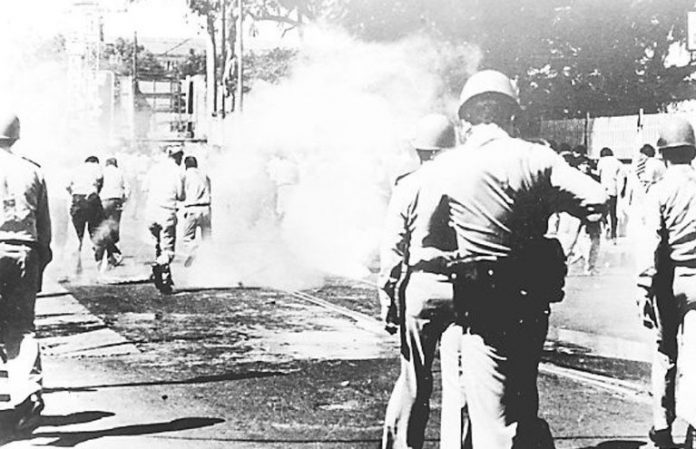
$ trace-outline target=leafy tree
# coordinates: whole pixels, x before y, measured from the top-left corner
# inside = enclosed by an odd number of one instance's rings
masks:
[[[114,71],[117,74],[123,76],[133,76],[133,70],[132,62],[134,49],[133,40],[128,40],[121,38],[117,38],[114,43],[109,43],[104,46],[101,55],[100,66],[105,69]],[[165,74],[165,69],[153,54],[141,45],[137,45],[137,69],[139,74],[156,75],[161,75]]]
[[[425,1],[407,0],[340,0],[327,5],[325,17],[343,25],[355,35],[371,40],[394,40],[418,32],[453,42],[470,42],[479,45],[484,55],[483,67],[497,68],[518,79],[523,103],[533,115],[552,117],[580,117],[586,115],[635,113],[641,106],[648,112],[655,112],[678,97],[694,70],[694,65],[666,67],[668,52],[685,41],[686,11],[694,7],[694,0],[585,0],[581,2],[566,0],[432,0]]]

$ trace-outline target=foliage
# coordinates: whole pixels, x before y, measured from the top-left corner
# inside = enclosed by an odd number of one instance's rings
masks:
[[[252,85],[255,80],[261,80],[268,83],[276,84],[289,74],[290,68],[293,60],[296,55],[296,51],[287,49],[275,48],[271,50],[262,52],[251,52],[245,55],[245,64],[244,71]]]
[[[685,40],[686,11],[693,7],[693,0],[584,0],[580,2],[569,0],[440,0],[421,2],[406,0],[385,0],[377,3],[370,0],[344,0],[328,14],[361,38],[376,40],[394,40],[418,31],[454,42],[468,41],[479,45],[484,53],[483,66],[502,70],[517,79],[523,104],[535,115],[559,117],[580,117],[586,113],[611,115],[637,112],[640,107],[653,113],[675,99],[684,88],[694,69],[691,65],[680,67],[665,67],[669,52]]]
[[[114,71],[117,75],[126,76],[132,76],[133,72],[133,66],[132,62],[134,49],[133,40],[128,40],[121,38],[117,38],[114,43],[107,43],[103,48],[101,55],[100,68]],[[153,54],[145,49],[142,45],[137,45],[137,69],[139,74],[153,75],[162,75],[166,73],[165,69]]]

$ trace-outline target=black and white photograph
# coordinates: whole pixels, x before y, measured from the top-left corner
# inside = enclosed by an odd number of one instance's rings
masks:
[[[257,449],[696,449],[696,0],[0,0],[0,448]]]

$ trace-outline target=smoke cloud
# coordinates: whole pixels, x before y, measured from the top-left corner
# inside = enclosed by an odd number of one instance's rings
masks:
[[[324,275],[364,277],[375,260],[384,212],[395,177],[418,165],[409,145],[414,124],[423,115],[434,112],[450,113],[455,110],[451,89],[444,81],[453,68],[464,73],[476,70],[480,56],[476,48],[466,45],[454,46],[419,35],[396,43],[371,43],[359,41],[338,30],[315,28],[306,31],[304,42],[290,76],[278,85],[256,85],[245,99],[244,114],[227,119],[220,137],[222,150],[209,157],[207,167],[213,182],[213,245],[201,251],[198,268],[190,272],[190,282],[226,283],[235,281],[289,288],[305,287],[322,280]]]

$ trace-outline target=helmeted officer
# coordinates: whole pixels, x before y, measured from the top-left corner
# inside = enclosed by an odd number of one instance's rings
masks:
[[[667,167],[662,179],[649,188],[645,202],[644,228],[641,234],[638,258],[638,285],[644,294],[640,297],[648,327],[656,327],[656,342],[652,373],[653,403],[653,426],[649,434],[652,441],[660,448],[674,447],[671,432],[671,427],[676,415],[685,420],[689,425],[686,447],[692,447],[694,429],[696,425],[696,359],[692,356],[696,350],[696,172],[691,164],[696,152],[693,126],[683,118],[669,117],[661,126],[657,146]]]
[[[462,385],[471,424],[473,448],[547,447],[553,444],[547,426],[538,417],[537,371],[548,323],[549,302],[560,300],[566,270],[563,253],[557,241],[545,239],[549,214],[562,210],[581,217],[590,215],[599,221],[606,196],[600,184],[571,167],[550,148],[515,138],[514,119],[520,110],[515,89],[503,73],[486,69],[471,76],[462,90],[459,116],[468,128],[462,145],[441,155],[422,169],[415,201],[418,207],[411,238],[413,244],[408,259],[409,267],[444,265],[451,268],[454,288],[454,304],[457,321],[464,329],[461,342]],[[451,254],[450,242],[441,238],[451,231],[456,233],[456,250]],[[542,433],[547,433],[544,442],[539,441]]]
[[[446,331],[453,325],[452,286],[447,275],[436,267],[418,266],[407,268],[408,255],[413,248],[411,239],[415,217],[418,213],[418,205],[413,202],[419,185],[422,167],[397,179],[388,208],[380,254],[380,276],[382,315],[388,330],[395,332],[398,326],[401,331],[401,370],[387,407],[382,448],[422,448],[429,411],[429,402],[432,389],[432,365],[438,342],[442,338],[441,351],[443,387],[450,392],[447,398],[443,397],[443,416],[446,409],[449,413],[442,420],[442,447],[460,447],[462,433],[458,381],[458,347],[461,330]],[[425,117],[419,122],[412,145],[419,157],[421,164],[427,165],[438,152],[456,146],[456,135],[453,123],[443,115],[432,114]],[[447,235],[453,250],[455,244],[454,233]]]
[[[156,240],[155,259],[153,266],[153,274],[156,287],[163,293],[172,293],[172,281],[169,265],[174,260],[175,251],[177,216],[177,202],[185,200],[184,180],[183,173],[180,166],[183,158],[183,148],[179,146],[167,146],[166,151],[167,159],[154,166],[150,171],[146,178],[147,205],[146,209],[148,228]]]
[[[40,169],[36,164],[13,154],[10,149],[20,136],[20,121],[14,114],[0,116],[0,198],[2,210],[0,214],[0,334],[0,414],[0,436],[6,436],[14,432],[25,433],[37,426],[39,417],[44,405],[41,395],[42,387],[42,376],[39,345],[35,337],[35,304],[37,291],[41,289],[43,270],[52,258],[50,246],[51,238],[51,226],[46,185]],[[7,429],[1,427],[9,424],[13,428]]]

